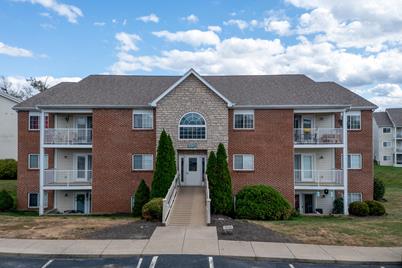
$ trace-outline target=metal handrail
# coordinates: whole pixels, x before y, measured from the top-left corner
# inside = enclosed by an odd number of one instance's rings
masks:
[[[305,185],[326,186],[343,186],[344,183],[343,178],[343,170],[335,169],[330,170],[294,170],[294,177],[295,185]]]
[[[209,183],[207,174],[205,174],[205,185],[206,203],[206,210],[207,224],[210,224],[211,222],[211,212],[210,214],[211,208],[211,203],[209,187]]]
[[[44,185],[55,185],[62,186],[83,185],[92,185],[92,170],[66,170],[52,169],[48,169],[44,171],[45,178],[44,179]]]
[[[177,193],[177,187],[179,183],[178,177],[178,173],[177,172],[168,191],[164,199],[163,199],[162,218],[162,223],[166,223],[167,220],[175,200]]]
[[[47,144],[56,144],[77,145],[81,145],[92,144],[92,128],[45,128],[44,143]]]
[[[294,130],[294,142],[297,144],[343,144],[343,128],[298,128]]]

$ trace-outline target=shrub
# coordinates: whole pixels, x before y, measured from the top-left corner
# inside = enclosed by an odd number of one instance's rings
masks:
[[[142,211],[142,216],[145,220],[150,221],[161,221],[162,217],[162,213],[163,199],[161,198],[153,198],[147,203],[143,206]]]
[[[331,211],[335,214],[343,214],[344,212],[344,202],[343,197],[339,197],[335,199],[333,203],[333,211]]]
[[[372,216],[381,216],[385,214],[386,212],[385,208],[382,203],[379,202],[374,200],[369,200],[364,202],[368,205],[369,211],[369,215]]]
[[[382,200],[384,196],[385,192],[385,186],[382,180],[378,178],[374,178],[374,190],[373,199],[376,200]]]
[[[213,177],[213,192],[211,197],[211,201],[212,209],[214,213],[227,215],[231,215],[233,211],[233,205],[232,188],[231,179],[228,167],[226,150],[223,144],[220,143],[217,150],[216,159],[216,171]]]
[[[293,210],[291,206],[288,201],[284,198],[280,192],[269,186],[265,185],[254,185],[245,187],[236,195],[236,215],[240,218],[260,220],[283,220],[288,219],[291,215]]]
[[[356,216],[360,216],[360,217],[369,215],[369,209],[368,205],[364,202],[356,201],[357,202],[352,202],[349,206],[349,214]]]
[[[170,136],[163,129],[158,143],[156,163],[155,170],[153,176],[151,194],[151,198],[160,197],[165,197],[176,174],[176,166],[175,153],[172,141]]]
[[[135,195],[135,201],[133,209],[133,211],[132,211],[134,216],[141,216],[142,214],[142,209],[145,204],[149,201],[150,191],[144,180],[142,180],[138,187],[136,192]]]
[[[3,159],[1,160],[0,161],[0,180],[16,180],[17,178],[17,161],[13,159]]]
[[[0,193],[0,211],[7,211],[12,209],[14,205],[13,199],[9,193],[5,190],[2,190]]]

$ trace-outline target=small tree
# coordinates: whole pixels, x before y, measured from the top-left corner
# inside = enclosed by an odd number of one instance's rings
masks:
[[[169,135],[163,130],[160,136],[158,144],[157,152],[156,165],[153,177],[151,193],[151,198],[161,197],[165,197],[172,182],[176,173],[176,169],[175,154],[172,141]]]
[[[0,193],[0,211],[8,211],[12,209],[14,205],[14,201],[10,194],[5,190],[2,190]]]
[[[214,212],[213,205],[214,201],[212,200],[215,200],[215,196],[217,195],[217,192],[219,192],[218,185],[216,185],[216,169],[217,161],[215,153],[212,151],[211,151],[208,158],[207,165],[206,173],[208,177],[209,187],[211,202],[212,209]]]
[[[138,187],[136,192],[135,195],[135,201],[133,211],[132,211],[134,216],[141,216],[142,214],[142,209],[145,204],[149,201],[150,193],[150,191],[144,180],[142,180]]]
[[[213,195],[211,198],[212,207],[214,212],[220,214],[230,215],[233,210],[232,187],[231,180],[227,160],[227,156],[225,148],[223,144],[219,144],[217,152],[216,163],[216,172],[213,178]]]
[[[383,199],[385,192],[385,186],[382,180],[378,178],[374,178],[374,186],[373,199],[379,201],[383,200]]]

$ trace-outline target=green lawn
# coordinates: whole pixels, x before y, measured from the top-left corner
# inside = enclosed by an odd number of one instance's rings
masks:
[[[382,179],[386,186],[385,199],[388,201],[383,203],[387,211],[387,215],[382,217],[366,217],[362,218],[339,216],[301,216],[288,221],[268,222],[256,222],[284,234],[288,235],[306,243],[310,243],[340,245],[381,246],[402,246],[402,168],[386,167],[375,166],[375,176]]]

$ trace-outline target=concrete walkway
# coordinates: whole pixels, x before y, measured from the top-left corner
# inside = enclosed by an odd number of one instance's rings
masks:
[[[55,257],[101,257],[141,255],[186,254],[198,254],[212,256],[226,256],[256,258],[267,258],[275,260],[286,260],[330,263],[331,262],[387,263],[402,263],[402,247],[355,247],[300,244],[286,243],[254,242],[218,240],[215,227],[188,227],[171,226],[167,227],[157,227],[150,240],[35,240],[13,239],[0,239],[0,254],[25,255],[39,255]]]

